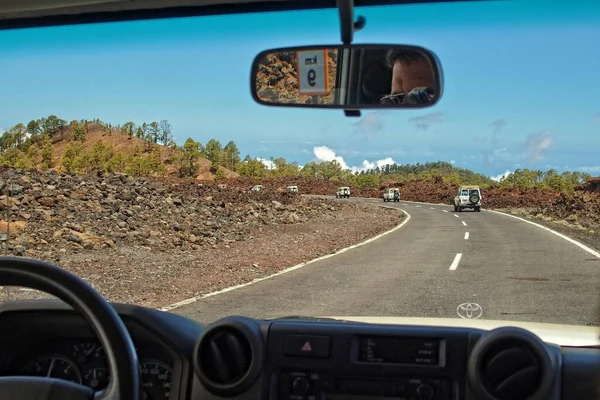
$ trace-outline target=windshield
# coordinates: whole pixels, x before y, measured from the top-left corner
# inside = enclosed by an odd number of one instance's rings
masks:
[[[600,282],[600,193],[600,155],[599,58],[593,50],[600,41],[600,5],[593,2],[554,1],[549,3],[499,1],[357,8],[369,23],[354,38],[363,43],[406,43],[426,47],[439,55],[446,83],[441,101],[431,108],[396,111],[363,111],[361,118],[345,118],[343,111],[268,107],[255,104],[249,91],[249,73],[254,56],[265,49],[285,46],[340,43],[338,15],[336,9],[204,17],[4,31],[0,32],[0,74],[4,77],[0,102],[0,229],[1,249],[6,255],[42,259],[80,275],[109,300],[169,310],[206,323],[233,314],[269,319],[287,316],[374,316],[436,318],[473,318],[583,325],[596,325]],[[20,288],[2,288],[2,300],[40,297],[40,293]],[[458,189],[463,185],[478,185],[486,194],[485,202],[458,197],[479,191]],[[402,191],[399,201],[382,200],[381,192],[392,185]],[[279,71],[264,72],[264,86]],[[279,90],[297,90],[283,81]]]

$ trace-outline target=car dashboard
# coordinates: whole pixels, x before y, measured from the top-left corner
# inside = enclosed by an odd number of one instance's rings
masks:
[[[495,400],[564,399],[595,399],[600,365],[600,354],[597,348],[569,348],[543,342],[539,337],[521,328],[509,327],[487,330],[468,328],[371,324],[322,318],[287,318],[272,320],[258,320],[242,317],[227,317],[206,326],[175,314],[129,305],[113,304],[131,335],[137,351],[144,399],[384,400],[444,400],[467,399]],[[98,390],[106,385],[110,377],[103,350],[87,322],[61,301],[44,300],[12,302],[0,304],[0,376],[25,375],[50,376],[75,382]]]

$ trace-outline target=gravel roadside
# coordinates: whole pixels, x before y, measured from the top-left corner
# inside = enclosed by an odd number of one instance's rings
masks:
[[[302,223],[283,225],[269,225],[255,230],[251,239],[197,250],[152,251],[146,247],[136,246],[126,246],[115,249],[103,249],[80,252],[63,256],[59,265],[85,279],[108,300],[159,308],[191,297],[247,282],[266,276],[286,268],[336,251],[367,239],[392,228],[400,223],[404,217],[403,212],[369,205],[346,205],[342,209]],[[9,300],[48,297],[40,292],[11,287]],[[5,290],[0,300],[7,300]]]
[[[537,209],[528,209],[524,208],[514,209],[506,209],[499,208],[498,211],[517,216],[538,224],[567,236],[582,243],[595,250],[600,252],[600,235],[599,231],[590,229],[577,224],[571,223],[565,220],[554,220],[548,217],[540,216]]]

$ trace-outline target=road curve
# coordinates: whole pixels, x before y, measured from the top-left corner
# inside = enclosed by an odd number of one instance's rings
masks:
[[[384,204],[403,209],[411,215],[411,220],[403,227],[368,244],[267,280],[199,300],[171,311],[204,322],[210,322],[227,315],[243,315],[259,318],[268,318],[297,315],[448,317],[458,319],[457,308],[461,303],[478,303],[484,309],[481,318],[587,325],[597,323],[598,295],[600,288],[600,259],[548,231],[507,216],[489,212],[453,212],[450,206],[399,202]],[[382,200],[355,198],[341,201],[354,201],[384,205]]]

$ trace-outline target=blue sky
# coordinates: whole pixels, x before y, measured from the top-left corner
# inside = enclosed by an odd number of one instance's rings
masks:
[[[264,107],[253,102],[249,92],[250,65],[257,52],[273,47],[318,44],[337,44],[340,40],[337,10],[209,17],[36,29],[0,32],[0,76],[4,77],[0,102],[0,128],[8,129],[17,123],[53,114],[65,119],[98,118],[114,124],[168,119],[180,144],[189,136],[204,143],[211,138],[236,142],[242,153],[264,158],[280,156],[303,163],[316,159],[327,160],[336,158],[351,168],[372,165],[385,160],[406,163],[446,160],[492,177],[519,168],[582,170],[600,175],[600,53],[596,51],[600,38],[600,1],[525,1],[521,0],[362,8],[357,12],[367,18],[367,27],[355,35],[355,43],[404,43],[422,45],[437,53],[444,69],[445,91],[442,100],[430,109],[410,111],[364,112],[362,119],[346,118],[340,110],[307,110]]]

